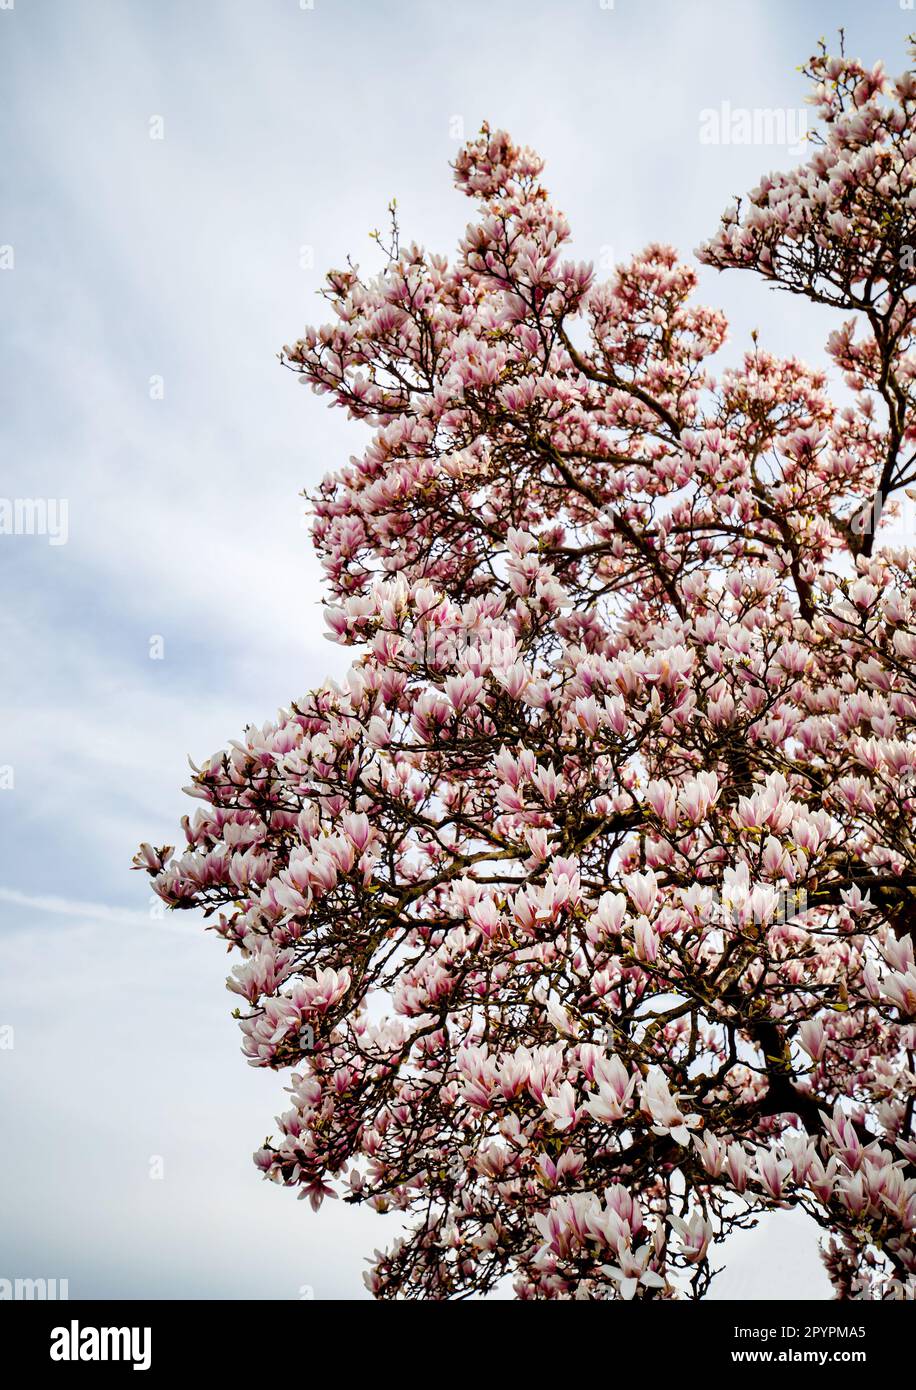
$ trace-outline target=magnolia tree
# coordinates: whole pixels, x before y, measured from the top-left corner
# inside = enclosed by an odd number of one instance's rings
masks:
[[[374,431],[362,455],[325,479],[314,498],[314,541],[326,567],[331,638],[353,649],[352,667],[196,768],[183,852],[143,846],[137,860],[171,908],[200,908],[240,959],[229,979],[250,1064],[290,1072],[289,1104],[255,1161],[265,1176],[319,1205],[328,1195],[400,1215],[390,1249],[376,1254],[366,1282],[377,1297],[461,1298],[511,1284],[519,1298],[698,1298],[710,1287],[713,1245],[774,1209],[798,1208],[824,1229],[823,1257],[838,1298],[905,1298],[916,1292],[916,967],[916,553],[884,542],[895,494],[916,479],[916,81],[821,52],[807,65],[820,122],[807,164],[763,179],[698,253],[706,265],[755,271],[774,286],[841,311],[826,347],[849,391],[832,403],[823,374],[758,345],[714,379],[708,365],[727,334],[722,314],[694,303],[695,271],[655,244],[603,281],[564,253],[569,227],[545,191],[540,158],[487,126],[456,157],[455,182],[478,206],[453,263],[392,237],[380,275],[331,271],[324,292],[335,318],[284,350],[285,365]]]

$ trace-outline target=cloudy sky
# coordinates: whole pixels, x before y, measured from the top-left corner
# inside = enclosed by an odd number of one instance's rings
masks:
[[[363,446],[361,429],[300,388],[275,357],[324,307],[315,295],[323,269],[347,257],[375,264],[368,234],[397,195],[404,237],[450,253],[472,210],[449,181],[457,134],[489,119],[546,156],[549,184],[574,227],[576,253],[601,265],[662,239],[690,254],[731,196],[797,156],[786,145],[704,144],[709,110],[783,109],[790,134],[806,90],[796,66],[843,24],[851,51],[901,68],[914,13],[893,0],[835,4],[821,0],[547,0],[195,0],[0,0],[0,109],[6,139],[0,183],[0,321],[6,341],[0,383],[1,498],[65,499],[66,533],[0,536],[4,596],[0,736],[0,1027],[13,1030],[0,1054],[0,1277],[69,1278],[71,1297],[298,1297],[305,1286],[318,1298],[361,1296],[362,1257],[393,1234],[385,1220],[331,1203],[318,1215],[258,1177],[249,1159],[283,1106],[282,1079],[241,1062],[222,949],[189,918],[153,920],[144,881],[127,869],[137,841],[172,842],[190,755],[201,758],[349,662],[321,636],[319,569],[309,549],[300,493]],[[730,1245],[718,1297],[828,1297],[813,1233],[801,1218],[777,1216]],[[730,314],[732,361],[758,326],[764,346],[818,362],[831,317],[737,277],[701,274],[702,294]]]

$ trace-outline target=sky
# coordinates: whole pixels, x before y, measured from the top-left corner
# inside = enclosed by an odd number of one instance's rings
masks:
[[[347,653],[323,640],[320,569],[310,549],[302,492],[367,444],[365,429],[301,388],[276,355],[322,315],[321,274],[351,256],[370,271],[379,261],[369,236],[396,195],[403,238],[451,255],[473,208],[452,186],[448,161],[485,118],[543,154],[548,185],[572,224],[575,254],[605,267],[654,241],[672,242],[688,258],[733,196],[799,156],[790,139],[807,90],[797,65],[843,25],[849,51],[899,71],[916,17],[896,0],[766,0],[460,0],[450,5],[398,0],[0,0],[0,116],[5,137],[0,183],[0,501],[52,501],[29,534],[0,534],[0,828],[0,1277],[67,1278],[71,1297],[360,1298],[364,1258],[395,1235],[391,1221],[331,1201],[318,1214],[259,1177],[250,1160],[284,1106],[283,1077],[245,1066],[224,983],[230,961],[193,915],[153,916],[146,878],[128,871],[138,842],[174,843],[190,756],[198,760],[350,663]],[[810,1224],[783,1212],[729,1242],[713,1297],[830,1297]],[[757,328],[764,347],[821,365],[832,314],[772,293],[749,277],[702,270],[699,297],[726,310],[733,330],[720,362],[736,361]],[[743,110],[785,113],[783,144],[708,142]]]

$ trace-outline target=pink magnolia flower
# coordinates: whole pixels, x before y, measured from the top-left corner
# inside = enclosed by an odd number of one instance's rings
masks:
[[[544,1109],[556,1129],[563,1130],[575,1125],[578,1115],[575,1091],[569,1082],[563,1082],[556,1095],[544,1098]]]
[[[365,428],[362,440],[310,497],[330,640],[351,649],[352,665],[194,766],[180,848],[141,846],[135,861],[167,908],[198,913],[239,960],[230,977],[247,1062],[291,1074],[287,1103],[255,1164],[267,1179],[319,1202],[338,1193],[401,1223],[366,1280],[376,1298],[486,1295],[508,1273],[520,1299],[682,1296],[666,1278],[666,1257],[706,1287],[710,1243],[754,1215],[785,1206],[806,1210],[828,1234],[822,1257],[838,1298],[898,1299],[916,1291],[916,1158],[911,1113],[916,1084],[916,965],[908,925],[916,883],[916,552],[905,546],[916,435],[916,316],[894,234],[916,215],[916,77],[820,51],[807,64],[819,136],[793,167],[765,174],[699,251],[707,266],[753,273],[829,317],[827,351],[845,389],[832,400],[826,374],[755,342],[712,371],[728,330],[723,314],[697,301],[697,269],[655,242],[604,276],[570,256],[571,228],[548,194],[540,157],[488,125],[456,152],[455,183],[475,205],[455,255],[438,256],[394,233],[374,274],[348,262],[324,281],[328,320],[282,350],[285,365]],[[261,544],[256,504],[236,548]]]
[[[689,1262],[696,1263],[704,1259],[710,1242],[714,1234],[712,1225],[705,1219],[701,1211],[697,1210],[693,1212],[688,1222],[676,1216],[668,1216],[669,1223],[680,1236],[682,1252]]]
[[[594,1067],[594,1078],[598,1088],[586,1101],[586,1107],[591,1116],[598,1121],[614,1123],[624,1118],[636,1085],[637,1074],[629,1074],[617,1055],[613,1055],[609,1058],[597,1058]]]
[[[696,1115],[684,1115],[670,1092],[667,1078],[659,1067],[651,1067],[641,1087],[642,1102],[652,1119],[652,1129],[654,1133],[663,1135],[668,1134],[680,1145],[684,1146],[690,1143],[690,1129],[697,1126],[700,1118]]]
[[[639,912],[648,916],[653,912],[658,896],[658,883],[655,873],[650,869],[642,874],[632,874],[624,876],[623,882],[630,899]]]
[[[618,1264],[602,1266],[604,1272],[619,1285],[621,1298],[628,1301],[633,1299],[640,1285],[651,1288],[664,1288],[665,1282],[661,1275],[647,1267],[654,1254],[653,1246],[647,1242],[637,1251],[630,1250],[623,1242],[618,1246]]]

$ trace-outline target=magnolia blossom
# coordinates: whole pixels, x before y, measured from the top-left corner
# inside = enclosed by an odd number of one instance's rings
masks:
[[[688,1145],[690,1141],[690,1130],[699,1123],[699,1115],[685,1116],[670,1093],[668,1080],[662,1070],[657,1066],[649,1069],[648,1075],[641,1089],[643,1104],[653,1120],[652,1128],[653,1134],[668,1135],[680,1145]]]
[[[704,1259],[713,1235],[713,1228],[710,1222],[705,1219],[701,1211],[696,1210],[687,1223],[678,1216],[669,1216],[669,1223],[681,1238],[683,1255],[691,1263],[697,1263]]]
[[[597,1090],[586,1102],[586,1107],[594,1119],[609,1122],[620,1121],[624,1118],[637,1081],[637,1074],[629,1074],[619,1058],[615,1055],[608,1059],[597,1059],[594,1066],[594,1079],[597,1084]]]
[[[621,1244],[618,1250],[619,1264],[606,1265],[602,1266],[602,1271],[619,1284],[621,1298],[628,1300],[632,1299],[641,1285],[647,1288],[663,1288],[665,1283],[663,1277],[656,1271],[647,1267],[654,1252],[652,1246],[647,1243],[636,1252]]]
[[[202,909],[208,926],[239,958],[228,980],[247,1062],[288,1078],[274,1134],[254,1155],[258,1172],[319,1206],[328,1196],[395,1216],[397,1235],[373,1260],[366,1284],[376,1298],[461,1298],[512,1284],[519,1299],[703,1297],[729,1232],[779,1207],[803,1210],[824,1233],[823,1260],[839,1299],[916,1296],[916,835],[916,562],[907,500],[916,480],[916,283],[903,255],[916,207],[916,79],[821,51],[807,64],[819,135],[798,167],[764,175],[699,251],[707,266],[755,273],[798,305],[814,300],[844,392],[832,400],[824,374],[753,339],[725,355],[726,318],[696,301],[697,271],[655,242],[602,278],[570,252],[570,226],[549,196],[539,156],[488,125],[456,154],[454,180],[475,208],[451,260],[402,240],[396,224],[372,273],[348,261],[325,280],[330,320],[283,349],[283,364],[350,417],[359,440],[312,496],[313,540],[324,571],[327,633],[353,664],[194,767],[181,847],[143,845],[135,861],[171,910]]]

